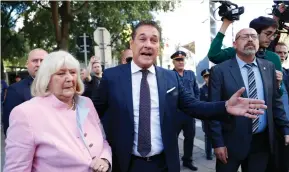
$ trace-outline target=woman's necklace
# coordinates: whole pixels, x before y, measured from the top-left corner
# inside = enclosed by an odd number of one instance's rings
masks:
[[[68,109],[71,110],[75,110],[75,100],[73,98],[72,106]]]

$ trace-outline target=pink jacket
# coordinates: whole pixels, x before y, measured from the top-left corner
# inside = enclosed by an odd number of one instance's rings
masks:
[[[111,162],[111,149],[103,135],[100,120],[91,100],[85,97],[78,96],[76,103],[77,107],[77,111],[67,110],[67,105],[57,99],[53,94],[47,97],[36,97],[28,101],[21,104],[13,109],[10,115],[10,126],[7,131],[6,146],[5,150],[6,154],[4,172],[92,172],[93,170],[89,167],[93,158],[104,158]]]

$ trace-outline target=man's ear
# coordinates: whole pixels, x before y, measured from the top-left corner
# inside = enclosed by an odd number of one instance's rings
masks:
[[[236,50],[236,41],[233,42],[233,46]]]

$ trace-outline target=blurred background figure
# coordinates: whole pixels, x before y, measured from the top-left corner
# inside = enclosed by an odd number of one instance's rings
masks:
[[[20,76],[18,75],[16,75],[15,80],[15,82],[18,82],[22,80]]]
[[[5,101],[3,105],[3,118],[2,118],[4,133],[6,136],[6,132],[9,125],[9,115],[13,108],[26,101],[32,98],[31,94],[30,87],[43,60],[48,53],[44,50],[39,48],[33,50],[28,54],[28,58],[26,64],[27,69],[29,74],[29,76],[24,79],[9,86],[7,90],[7,93]]]
[[[92,83],[92,78],[89,71],[87,71],[89,70],[85,68],[81,68],[80,72],[81,80],[83,81],[84,85],[84,91],[82,95],[83,96],[91,98],[92,92],[94,88],[93,81]]]
[[[75,171],[90,172],[94,171],[105,172],[109,170],[112,158],[111,149],[107,142],[104,138],[102,132],[102,127],[97,113],[93,105],[92,101],[88,98],[80,96],[83,92],[84,88],[80,74],[80,64],[73,56],[64,51],[52,52],[45,58],[31,87],[31,92],[34,97],[30,100],[23,103],[12,110],[10,118],[11,125],[8,128],[5,148],[6,154],[4,172],[19,171],[57,171],[68,172]]]
[[[184,141],[184,156],[182,157],[183,165],[183,166],[188,168],[193,171],[197,171],[198,169],[193,163],[193,152],[195,133],[196,128],[195,125],[195,119],[190,117],[190,116],[179,110],[178,109],[177,120],[177,130],[178,136],[182,130],[183,131]],[[186,53],[182,51],[177,51],[170,57],[172,58],[174,67],[173,71],[175,71],[183,84],[186,90],[190,92],[196,99],[199,99],[199,94],[200,94],[198,86],[196,82],[196,78],[194,72],[190,70],[185,70],[184,66],[185,64]]]
[[[212,160],[212,144],[211,139],[209,133],[209,122],[205,120],[202,120],[202,128],[205,134],[205,145],[206,159],[208,160]],[[203,78],[205,82],[205,83],[200,89],[200,100],[203,101],[209,102],[208,89],[209,80],[209,76],[210,74],[209,69],[204,69],[201,73],[201,75]]]
[[[125,64],[131,62],[133,55],[133,53],[131,49],[127,49],[123,51],[121,57],[121,64]]]

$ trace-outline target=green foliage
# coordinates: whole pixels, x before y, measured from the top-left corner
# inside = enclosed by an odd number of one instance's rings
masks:
[[[87,1],[88,5],[82,8],[84,1],[71,1],[70,6],[72,15],[68,20],[70,21],[68,51],[75,55],[78,59],[83,61],[83,55],[78,53],[78,49],[76,43],[77,37],[85,33],[92,37],[94,30],[98,27],[105,27],[111,32],[111,43],[114,57],[120,57],[119,54],[122,50],[129,47],[129,43],[131,30],[131,26],[142,20],[149,20],[153,19],[152,11],[162,10],[166,11],[174,9],[176,1]],[[24,9],[24,12],[19,10],[18,16],[19,15],[24,17],[24,26],[21,30],[21,34],[16,34],[18,41],[22,47],[17,47],[27,52],[26,48],[28,47],[31,49],[38,47],[51,51],[58,47],[55,36],[54,23],[53,25],[51,7],[48,1],[45,5],[39,1],[34,1],[30,2],[14,2],[18,9]],[[58,2],[59,9],[59,13],[61,13],[61,8],[62,2]],[[9,51],[14,51],[18,48],[9,48]],[[73,11],[77,9],[81,9],[77,14]],[[8,4],[12,6],[11,2],[4,2]],[[2,41],[3,32],[0,36]],[[2,8],[6,9],[9,7],[4,7]],[[94,54],[89,54],[90,56]],[[61,20],[60,15],[59,18]]]

